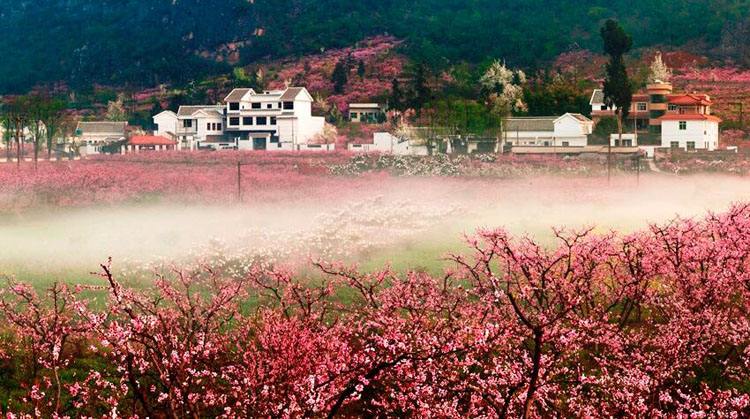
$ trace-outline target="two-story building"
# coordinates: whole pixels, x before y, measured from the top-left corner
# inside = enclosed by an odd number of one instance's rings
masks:
[[[645,91],[634,95],[629,116],[622,126],[627,134],[623,136],[623,144],[613,135],[611,139],[613,146],[623,145],[680,148],[685,150],[698,149],[713,150],[718,148],[720,119],[711,114],[712,101],[708,95],[696,93],[673,93],[672,83],[657,81],[647,85]],[[605,104],[603,90],[595,89],[590,100],[593,122],[597,123],[606,117],[615,117],[615,109]]]
[[[239,149],[266,150],[306,150],[321,149],[323,145],[313,144],[313,140],[323,132],[325,122],[323,117],[312,116],[312,108],[313,98],[304,87],[290,87],[284,90],[256,92],[252,89],[235,89],[225,99],[226,135],[235,139]],[[325,145],[326,150],[331,145]]]
[[[177,113],[170,111],[164,111],[152,117],[157,127],[155,135],[176,140],[178,149],[193,150],[209,147],[215,141],[217,137],[221,138],[224,134],[224,124],[223,105],[205,105],[201,106],[180,106]]]

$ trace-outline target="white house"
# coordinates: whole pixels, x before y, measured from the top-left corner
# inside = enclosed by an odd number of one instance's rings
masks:
[[[351,122],[368,123],[373,123],[384,122],[386,118],[386,108],[384,105],[377,103],[349,103],[349,118]]]
[[[256,93],[252,88],[234,89],[225,99],[225,107],[226,121],[225,134],[236,141],[239,149],[259,150],[332,150],[333,144],[315,144],[313,140],[323,132],[325,121],[323,117],[312,116],[312,108],[313,98],[304,87],[290,87],[284,90],[265,91]]]
[[[166,110],[152,117],[156,128],[154,132],[155,135],[173,139],[177,139],[177,132],[178,118],[176,113],[170,110]]]
[[[180,106],[177,113],[170,111],[164,111],[154,116],[153,120],[157,127],[154,135],[176,140],[178,149],[195,150],[202,147],[209,147],[213,138],[223,136],[224,129],[223,105],[204,105],[202,106]]]
[[[518,117],[510,118],[505,121],[504,137],[507,142],[515,146],[567,147],[585,147],[588,142],[588,136],[593,132],[593,121],[583,115],[575,113],[567,113],[558,117],[551,116],[547,117]]]
[[[687,151],[700,150],[705,150],[712,151],[717,149],[719,145],[719,124],[722,120],[714,115],[704,114],[668,114],[660,118],[662,130],[661,135],[661,146],[676,149],[682,149]]]
[[[80,121],[77,126],[75,132],[76,141],[81,145],[81,150],[87,155],[100,153],[103,146],[118,142],[125,141],[127,137],[126,131],[128,123],[124,121]]]

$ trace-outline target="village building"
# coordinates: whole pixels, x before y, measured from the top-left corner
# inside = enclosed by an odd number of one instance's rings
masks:
[[[176,140],[178,149],[194,150],[201,149],[277,150],[311,150],[330,151],[336,147],[332,144],[318,144],[315,139],[323,133],[325,122],[323,117],[312,116],[312,108],[313,98],[305,88],[291,87],[283,90],[266,91],[257,93],[252,89],[247,88],[235,89],[226,96],[223,105],[193,106],[181,106],[177,112],[165,111],[152,117],[157,127],[154,134]]]
[[[224,134],[224,126],[223,105],[207,105],[203,106],[180,106],[177,113],[170,111],[164,111],[152,117],[157,126],[156,135],[176,140],[178,149],[191,150],[207,147],[210,139]]]
[[[101,153],[103,147],[117,143],[126,141],[128,123],[124,121],[82,121],[77,124],[74,137],[79,146],[80,153],[88,155],[97,154]]]
[[[235,140],[239,150],[331,150],[334,146],[330,144],[317,144],[314,139],[323,133],[325,122],[323,117],[312,116],[312,108],[313,98],[304,87],[290,87],[284,90],[256,92],[248,88],[233,90],[225,99],[226,135]]]
[[[169,151],[176,150],[177,141],[162,136],[154,135],[139,135],[137,136],[132,136],[127,142],[127,143],[121,146],[121,153],[125,154],[130,153],[136,153],[150,151]]]
[[[696,93],[673,93],[672,83],[656,81],[647,85],[646,90],[634,95],[629,115],[624,123],[622,141],[617,133],[610,136],[612,146],[639,146],[647,148],[664,148],[681,149],[686,151],[699,150],[713,151],[719,147],[719,118],[711,114],[712,101],[709,95]],[[593,93],[590,102],[592,109],[592,119],[597,123],[607,117],[615,117],[615,110],[604,103],[604,92],[597,88]]]
[[[504,123],[505,127],[503,137],[506,143],[516,147],[585,147],[588,143],[588,136],[592,133],[594,122],[582,114],[572,113],[567,113],[561,116],[535,117],[516,117],[508,118]]]
[[[349,119],[351,122],[371,124],[378,123],[382,123],[386,121],[386,106],[378,103],[349,103]]]

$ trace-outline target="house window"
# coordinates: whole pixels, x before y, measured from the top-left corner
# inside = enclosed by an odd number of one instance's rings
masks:
[[[277,120],[276,117],[271,117],[270,119],[270,123],[271,125],[275,125],[277,124]]]
[[[680,143],[676,141],[672,141],[671,143],[670,141],[670,148],[672,149],[676,149],[680,148],[679,144]]]
[[[632,140],[628,139],[624,139],[623,142],[623,146],[626,147],[632,147]]]
[[[351,112],[350,114],[350,118],[353,120],[357,119],[358,115],[356,112]]]
[[[267,117],[257,117],[257,125],[266,125],[267,123]]]
[[[283,102],[283,109],[286,110],[293,110],[294,108],[294,102],[289,101],[287,102]]]
[[[687,121],[679,121],[679,130],[686,130],[687,128]]]
[[[229,118],[229,125],[232,126],[239,126],[240,122],[240,118],[238,117],[233,117]]]
[[[236,111],[240,110],[240,103],[238,102],[230,102],[229,105],[229,110],[232,111]]]
[[[647,110],[647,104],[644,102],[638,102],[637,105],[637,111],[642,112],[648,111]]]
[[[189,120],[183,120],[183,128],[192,128],[192,122],[194,121],[187,119]]]
[[[243,125],[253,125],[253,117],[243,117]]]
[[[272,104],[270,103],[267,104],[267,109],[272,109]]]
[[[217,131],[221,131],[222,129],[222,123],[218,123],[216,124],[217,126]]]
[[[600,108],[601,111],[605,111],[608,110],[607,106],[605,105],[601,105]]]
[[[251,108],[254,109],[261,109],[261,103],[252,103]]]
[[[569,142],[565,141],[563,143],[562,141],[562,146],[565,147],[569,147],[570,143],[569,145]]]
[[[695,142],[693,141],[688,141],[687,144],[687,150],[690,151],[694,151],[695,149]]]
[[[670,111],[674,111],[678,110],[678,106],[674,104],[669,104],[668,106],[668,110]]]
[[[209,131],[212,130],[212,125],[211,123],[207,123],[206,131],[207,130]]]

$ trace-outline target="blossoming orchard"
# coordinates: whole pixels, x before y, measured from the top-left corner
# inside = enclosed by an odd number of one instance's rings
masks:
[[[0,208],[7,222],[0,230],[6,253],[0,260],[6,273],[0,295],[2,411],[9,417],[227,417],[744,417],[750,415],[750,208],[738,198],[749,196],[744,167],[730,160],[706,173],[695,160],[661,161],[662,173],[639,174],[629,160],[615,161],[613,180],[607,184],[605,161],[525,156],[424,157],[305,153],[203,153],[173,152],[93,158],[79,161],[0,166]],[[155,253],[190,241],[187,251],[156,260],[134,252],[122,242],[128,234],[138,237],[137,249]],[[91,260],[90,248],[127,249]],[[695,186],[714,185],[717,191],[696,199]],[[169,220],[194,207],[195,218]],[[80,266],[55,256],[69,251]],[[197,236],[182,236],[204,224],[208,227]],[[95,238],[92,247],[83,246],[87,237]]]

